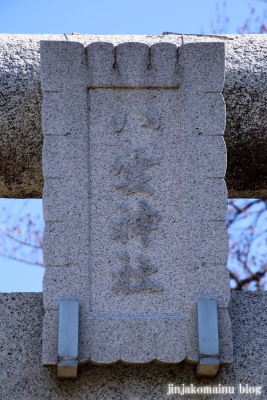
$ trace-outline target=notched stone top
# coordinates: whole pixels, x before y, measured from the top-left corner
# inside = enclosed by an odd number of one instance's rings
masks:
[[[224,43],[219,42],[189,43],[179,47],[171,43],[156,43],[150,46],[146,44],[137,42],[126,42],[115,46],[111,43],[105,42],[93,42],[84,49],[83,44],[77,42],[55,41],[41,41],[41,57],[48,59],[44,64],[41,74],[43,90],[60,90],[73,88],[85,78],[88,87],[124,87],[147,88],[157,87],[162,88],[177,88],[182,84],[188,88],[192,87],[195,91],[200,90],[214,92],[221,92],[224,84],[224,69],[225,49]]]

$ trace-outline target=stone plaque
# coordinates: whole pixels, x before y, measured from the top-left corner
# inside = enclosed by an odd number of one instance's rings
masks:
[[[43,158],[43,170],[45,181],[43,200],[45,225],[44,246],[44,260],[46,267],[44,282],[44,305],[46,310],[43,328],[43,365],[57,364],[57,330],[59,301],[64,300],[78,300],[80,305],[79,340],[79,362],[111,363],[120,360],[139,363],[154,360],[177,363],[185,359],[198,363],[197,301],[202,298],[216,300],[218,307],[220,347],[220,363],[232,362],[231,327],[227,309],[230,293],[229,279],[226,267],[228,252],[228,239],[225,221],[227,206],[227,191],[225,186],[226,152],[223,136],[225,125],[225,107],[222,92],[224,80],[224,45],[220,43],[191,43],[180,47],[167,43],[158,43],[150,46],[140,43],[124,43],[117,46],[103,42],[92,43],[85,48],[81,43],[48,41],[41,44],[41,67],[43,96],[42,119],[44,137]]]

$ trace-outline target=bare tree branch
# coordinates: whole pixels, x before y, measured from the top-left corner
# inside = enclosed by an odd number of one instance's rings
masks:
[[[21,262],[26,263],[30,265],[36,265],[34,266],[44,267],[44,264],[41,262],[37,260],[38,261],[27,260],[29,259],[21,258],[17,257],[12,254],[5,254],[1,252],[0,253],[1,256],[6,258],[15,260]]]
[[[42,249],[42,244],[39,245],[35,245],[34,243],[23,240],[14,235],[10,234],[1,224],[0,226],[0,230],[4,235],[10,239],[15,241],[22,245],[28,246],[32,248],[41,249]]]

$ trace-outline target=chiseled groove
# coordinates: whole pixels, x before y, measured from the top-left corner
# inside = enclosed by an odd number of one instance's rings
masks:
[[[214,136],[219,136],[224,137],[224,133],[222,134],[214,134],[216,133],[212,134],[208,134],[200,132],[199,134],[198,132],[198,136],[203,136],[207,137]]]
[[[206,176],[205,174],[204,179],[220,179],[224,180],[225,178],[225,176]]]
[[[65,178],[65,176],[61,177],[52,176],[54,177],[52,177],[46,176],[46,179],[60,179]]]
[[[45,222],[47,222],[52,223],[50,222],[55,223],[65,223],[68,221],[66,220],[47,220],[46,218]]]
[[[63,92],[61,93],[65,92],[65,89],[59,90],[50,90],[44,89],[43,92],[46,93],[46,92],[49,93],[58,93]]]
[[[208,266],[206,267],[211,266],[217,265],[224,266],[225,268],[226,264],[227,263],[217,262],[203,262],[202,261],[201,266]]]
[[[168,318],[172,319],[179,318],[181,319],[186,318],[186,314],[181,313],[177,314],[173,313],[165,313],[153,314],[155,313],[147,314],[143,313],[139,314],[138,313],[134,314],[123,313],[119,314],[108,313],[104,313],[102,314],[92,314],[88,316],[88,319],[135,319],[139,318],[146,319]]]
[[[136,86],[134,85],[130,86],[125,83],[125,86],[111,85],[101,85],[103,86],[98,85],[88,84],[88,89],[123,89],[127,90],[134,89],[148,89],[152,90],[154,89],[175,90],[179,89],[181,85],[163,86],[157,85],[159,86],[150,86],[152,85],[145,86],[136,84]]]
[[[71,267],[73,264],[74,263],[67,263],[69,264],[59,265],[47,265],[46,268],[63,268],[61,267],[67,268]]]
[[[225,219],[207,219],[208,222],[225,222]],[[226,205],[225,206],[226,208]]]
[[[68,132],[63,134],[55,133],[44,133],[44,136],[54,137],[55,136],[60,136],[62,137],[71,136],[71,134],[72,133]]]

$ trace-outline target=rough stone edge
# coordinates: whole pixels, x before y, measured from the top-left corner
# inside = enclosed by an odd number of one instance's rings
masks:
[[[200,134],[209,136],[212,141],[212,130],[209,132],[204,131],[196,133],[196,128],[199,128],[199,123],[197,114],[201,115],[203,111],[203,100],[206,107],[211,110],[206,116],[209,117],[211,128],[214,124],[212,117],[213,113],[210,103],[205,101],[205,96],[209,97],[209,92],[221,94],[224,84],[225,62],[225,47],[223,43],[189,43],[179,48],[179,56],[178,69],[181,75],[180,80],[181,85],[179,90],[181,105],[180,110],[181,114],[180,116],[183,147],[183,169],[184,195],[183,204],[184,213],[183,217],[189,227],[194,224],[193,230],[198,232],[197,223],[201,232],[203,221],[200,220],[196,221],[195,215],[190,216],[190,207],[191,197],[190,190],[186,187],[192,178],[192,172],[188,173],[191,163],[191,153],[195,154],[194,145],[194,139],[191,144],[190,136],[186,136],[187,131],[196,136]],[[222,279],[217,284],[222,286],[218,293],[210,293],[204,297],[211,298],[217,301],[218,307],[224,307],[224,311],[219,311],[219,325],[226,324],[226,328],[222,336],[222,331],[220,328],[220,360],[224,363],[231,363],[233,358],[232,355],[232,335],[230,322],[230,318],[227,318],[228,312],[225,308],[228,306],[230,298],[230,288],[227,280]],[[191,362],[198,362],[198,339],[196,330],[197,326],[196,319],[196,303],[188,304],[188,311],[189,318],[187,326],[188,333],[187,350],[187,360]],[[192,245],[187,246],[187,239],[188,235],[184,231],[184,248],[186,249],[184,253],[184,261],[187,271],[187,282],[188,290],[193,292],[198,290],[201,285],[201,272],[195,276],[196,280],[192,282],[192,274],[190,274],[190,268],[195,265],[200,264],[199,259],[191,259]],[[221,270],[221,275],[225,277],[228,251],[228,244],[227,227],[220,238],[217,237],[213,239],[215,248],[224,246],[225,258],[225,265],[217,264],[216,267]],[[200,181],[204,179],[208,175],[203,164],[202,168],[198,166],[197,174]],[[221,202],[223,208],[227,203],[227,192],[221,195]],[[210,202],[218,202],[218,195],[210,192]],[[217,132],[215,124],[214,134],[222,136],[225,126],[224,122],[223,130],[221,127]],[[226,303],[221,301],[220,291],[222,295],[228,292]],[[222,118],[225,122],[226,113],[225,108],[221,108]],[[190,116],[186,111],[183,115],[183,107],[190,109]],[[214,215],[207,215],[207,221],[214,219]],[[197,99],[201,93],[202,102],[198,102]],[[194,248],[193,253],[197,258],[198,252]],[[204,260],[208,267],[210,260]],[[225,158],[222,169],[226,164],[226,156]],[[190,106],[190,96],[193,100]],[[190,243],[195,240],[191,237]],[[223,176],[217,178],[223,180]],[[225,218],[227,210],[225,206]],[[199,285],[196,279],[200,280]],[[216,263],[216,258],[212,261]],[[225,151],[221,147],[221,151]],[[193,332],[192,336],[189,332]],[[201,299],[201,293],[199,295]]]
[[[53,365],[57,363],[57,315],[60,300],[72,299],[79,301],[81,318],[86,318],[89,306],[83,299],[83,293],[89,291],[88,266],[88,258],[85,251],[80,248],[82,243],[88,248],[88,237],[84,234],[81,242],[78,230],[88,232],[88,187],[89,171],[87,150],[88,132],[88,94],[86,82],[86,75],[87,67],[84,47],[81,43],[61,41],[41,41],[41,82],[45,100],[42,106],[42,125],[46,144],[43,148],[43,166],[45,185],[43,196],[45,225],[43,250],[46,269],[44,276],[44,291],[43,299],[46,312],[44,320],[43,333],[43,365]],[[59,291],[55,290],[60,271],[64,276],[64,280],[68,283]],[[88,345],[84,339],[86,332],[80,329],[80,354],[85,352],[83,344]],[[53,151],[53,168],[48,165],[52,157],[50,153],[55,142],[59,152]],[[76,291],[69,290],[75,284]],[[75,158],[77,166],[72,163]]]

